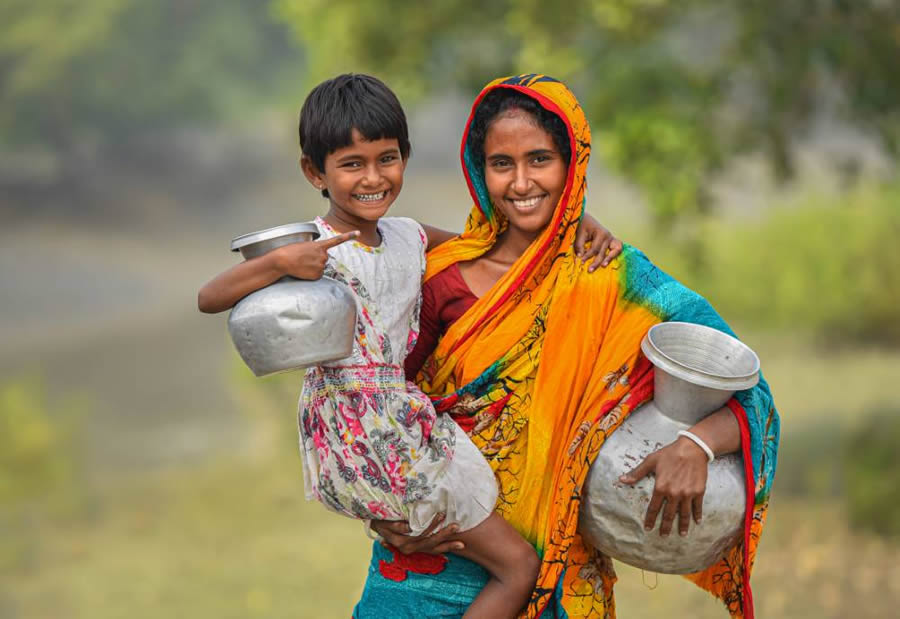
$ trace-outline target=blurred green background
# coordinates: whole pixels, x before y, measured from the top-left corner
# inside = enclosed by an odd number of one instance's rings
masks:
[[[459,231],[470,205],[455,155],[471,98],[488,78],[519,72],[542,72],[566,80],[581,99],[595,134],[588,209],[622,238],[644,249],[657,263],[708,297],[759,354],[782,415],[783,434],[778,473],[753,581],[759,617],[887,617],[900,605],[900,400],[895,389],[900,377],[900,78],[900,3],[895,0],[574,0],[564,5],[530,0],[403,2],[399,0],[217,0],[1,0],[0,5],[0,451],[0,617],[348,617],[366,575],[368,543],[359,525],[304,501],[295,425],[299,374],[255,380],[237,359],[226,336],[225,316],[202,316],[196,311],[195,292],[206,279],[235,262],[227,242],[239,233],[312,217],[326,206],[297,172],[296,115],[304,95],[317,81],[341,71],[371,71],[397,90],[410,118],[414,154],[394,212]],[[722,607],[686,581],[619,566],[619,616],[723,617]]]

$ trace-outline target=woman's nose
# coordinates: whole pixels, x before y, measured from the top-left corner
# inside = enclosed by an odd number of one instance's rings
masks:
[[[512,190],[516,193],[524,195],[529,192],[531,185],[531,180],[528,174],[527,166],[523,165],[518,165],[515,169],[515,174],[512,183]]]

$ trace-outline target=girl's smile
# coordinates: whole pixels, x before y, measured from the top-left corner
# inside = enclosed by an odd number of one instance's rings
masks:
[[[406,162],[402,157],[397,138],[367,140],[355,128],[352,132],[352,143],[327,155],[325,159],[324,171],[318,171],[307,158],[302,161],[303,170],[309,180],[319,189],[327,189],[330,205],[325,220],[337,230],[342,232],[360,230],[360,242],[369,245],[377,245],[381,242],[377,230],[377,221],[385,215],[402,188]]]

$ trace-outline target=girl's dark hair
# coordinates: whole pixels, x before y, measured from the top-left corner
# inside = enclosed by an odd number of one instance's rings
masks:
[[[319,171],[324,171],[326,157],[337,150],[352,144],[352,132],[355,128],[366,140],[397,139],[401,156],[407,160],[411,151],[405,114],[395,94],[382,82],[376,78],[365,74],[343,74],[318,85],[309,93],[300,111],[298,133],[302,153],[309,158]]]
[[[550,134],[564,162],[568,166],[571,156],[571,148],[568,131],[564,122],[559,116],[543,107],[534,99],[517,90],[508,88],[496,88],[487,94],[478,105],[469,128],[467,142],[470,154],[478,166],[483,168],[485,161],[484,145],[488,129],[495,119],[504,112],[514,109],[520,109],[530,114],[537,122],[540,127]]]

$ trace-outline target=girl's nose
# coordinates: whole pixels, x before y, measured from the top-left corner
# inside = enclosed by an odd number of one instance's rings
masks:
[[[377,165],[369,165],[365,167],[364,171],[363,184],[371,186],[375,186],[379,184],[381,178],[381,174],[379,170]]]

